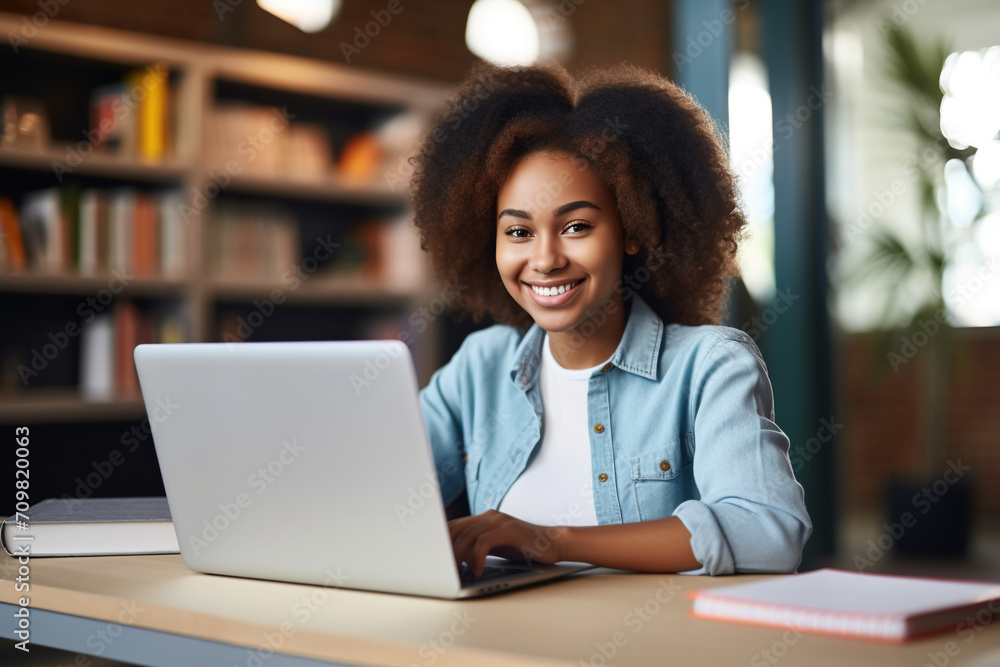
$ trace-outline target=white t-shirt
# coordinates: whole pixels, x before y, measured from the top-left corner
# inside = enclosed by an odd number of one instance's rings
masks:
[[[592,486],[592,473],[587,406],[589,378],[608,361],[586,369],[565,369],[554,359],[547,334],[544,339],[539,382],[543,408],[542,439],[535,457],[513,484],[498,506],[498,510],[525,521],[544,526],[567,525],[597,525]]]

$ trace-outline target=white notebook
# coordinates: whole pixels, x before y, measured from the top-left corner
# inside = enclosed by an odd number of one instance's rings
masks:
[[[763,581],[693,592],[694,603],[691,615],[695,617],[793,629],[805,632],[892,642],[903,642],[915,637],[949,630],[971,617],[984,606],[994,614],[1000,612],[1000,582],[970,582],[869,574],[829,569],[824,569],[801,574],[773,578]]]

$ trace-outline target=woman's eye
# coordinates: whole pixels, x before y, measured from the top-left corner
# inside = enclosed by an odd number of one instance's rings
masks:
[[[524,229],[520,228],[515,228],[505,231],[506,235],[511,236],[515,238],[524,238],[528,236],[528,231]]]
[[[572,232],[581,232],[591,227],[587,223],[581,222],[574,222],[567,227],[565,231]]]

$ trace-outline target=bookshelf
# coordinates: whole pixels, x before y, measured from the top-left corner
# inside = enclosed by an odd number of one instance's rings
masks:
[[[70,424],[74,425],[125,424],[145,417],[139,397],[114,378],[103,394],[83,394],[83,358],[95,350],[84,340],[89,299],[112,290],[114,300],[95,309],[113,327],[118,348],[122,340],[249,341],[392,337],[408,330],[410,317],[439,295],[409,221],[401,166],[448,87],[303,58],[178,41],[51,20],[24,44],[0,52],[4,80],[0,94],[41,103],[50,136],[38,145],[0,144],[0,198],[8,198],[24,225],[26,205],[61,211],[58,223],[42,219],[34,253],[18,268],[8,255],[0,267],[0,354],[0,424]],[[421,385],[441,363],[441,321],[431,319],[411,344]],[[117,112],[114,103],[140,97],[111,133],[93,134]],[[137,320],[124,329],[139,327],[139,338],[122,336],[121,309],[151,317],[152,324]],[[21,33],[21,16],[0,12],[0,34]],[[113,269],[126,260],[130,278],[115,285]],[[63,263],[51,244],[68,243]],[[38,371],[24,380],[23,366]]]

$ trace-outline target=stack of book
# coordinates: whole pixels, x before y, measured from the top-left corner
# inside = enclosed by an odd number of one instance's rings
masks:
[[[6,237],[0,247],[0,270],[9,273],[28,271],[53,274],[78,273],[82,275],[101,275],[117,269],[144,276],[181,277],[185,270],[184,262],[186,226],[182,213],[183,195],[178,191],[150,193],[127,188],[112,190],[87,189],[82,191],[75,185],[32,192],[25,195],[19,216],[11,200],[0,198],[0,226]]]

